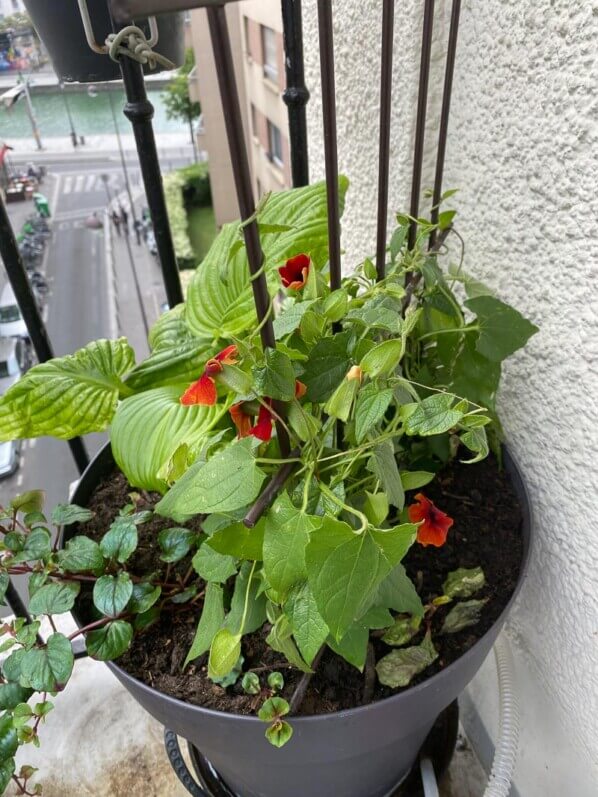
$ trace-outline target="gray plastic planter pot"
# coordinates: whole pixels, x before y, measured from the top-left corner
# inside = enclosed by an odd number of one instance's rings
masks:
[[[512,477],[523,508],[523,535],[524,549],[519,578],[514,594],[496,622],[472,648],[445,669],[412,688],[379,702],[337,713],[292,719],[294,734],[290,742],[280,750],[273,747],[264,738],[265,724],[255,717],[235,715],[209,710],[180,701],[150,688],[113,663],[107,664],[117,678],[141,705],[162,724],[191,742],[206,756],[232,790],[241,797],[385,797],[406,777],[438,715],[460,694],[475,675],[495,642],[526,574],[531,547],[532,521],[529,500],[521,475],[513,459],[505,451],[505,465]],[[86,469],[72,498],[73,502],[85,506],[96,486],[115,467],[108,443]],[[71,526],[65,538],[76,533]]]
[[[68,82],[91,83],[119,79],[121,75],[119,65],[107,55],[95,54],[87,44],[77,0],[24,0],[26,8],[32,19],[35,28],[47,49],[59,79]],[[179,66],[184,62],[184,14],[166,14],[157,18],[159,37],[155,50]],[[96,42],[101,45],[112,31],[107,3],[94,0],[87,0]],[[146,20],[136,21],[149,39],[149,29]],[[146,74],[155,74],[162,70],[161,66],[153,70],[144,66]]]

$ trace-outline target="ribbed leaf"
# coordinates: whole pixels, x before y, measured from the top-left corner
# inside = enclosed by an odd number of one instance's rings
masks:
[[[126,390],[120,378],[134,367],[134,353],[124,337],[114,341],[106,340],[95,341],[71,355],[53,359],[30,369],[0,400],[0,440],[4,441],[20,437],[33,437],[48,435],[61,439],[68,439],[81,434],[105,430],[112,420],[120,394]]]
[[[175,383],[190,383],[198,378],[206,361],[210,356],[210,350],[215,351],[209,342],[195,338],[191,338],[175,346],[165,346],[155,351],[132,371],[126,381],[127,387],[137,392]]]
[[[226,224],[222,229],[202,262],[197,269],[188,291],[187,308],[187,324],[193,333],[204,338],[225,338],[239,335],[256,323],[245,248],[239,249],[231,258],[226,271],[226,285],[221,278],[222,266],[228,261],[230,249],[238,238],[238,224]],[[273,194],[260,215],[260,224],[288,225],[291,229],[267,234],[262,237],[268,280],[272,289],[280,286],[276,269],[290,256],[303,252],[308,253],[318,269],[324,265],[328,256],[326,193],[325,183],[321,182],[304,188]],[[349,180],[342,176],[339,181],[341,210]]]
[[[111,430],[111,443],[115,461],[128,478],[131,485],[149,490],[166,491],[168,484],[157,476],[160,469],[169,459],[180,444],[184,442],[191,447],[197,444],[215,424],[227,409],[223,405],[205,406],[200,405],[182,406],[179,401],[184,385],[157,388],[125,399],[118,408]]]

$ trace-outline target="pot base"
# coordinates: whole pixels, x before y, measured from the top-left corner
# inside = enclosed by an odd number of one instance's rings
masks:
[[[455,750],[458,732],[459,713],[458,702],[454,701],[438,717],[418,756],[417,762],[409,773],[386,797],[424,797],[419,774],[419,760],[423,757],[431,758],[437,779],[440,780],[447,770]],[[188,751],[193,767],[201,785],[196,782],[187,767],[181,753],[176,734],[169,730],[165,730],[164,738],[167,755],[176,775],[192,797],[243,797],[232,792],[206,757],[192,744],[188,742]]]

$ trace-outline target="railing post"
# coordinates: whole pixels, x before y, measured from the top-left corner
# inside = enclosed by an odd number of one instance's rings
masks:
[[[292,181],[294,187],[306,186],[309,182],[308,149],[307,133],[306,107],[310,94],[305,84],[303,46],[302,13],[301,0],[282,0],[283,37],[285,56],[286,87],[283,93],[283,99],[288,108],[288,114]]]

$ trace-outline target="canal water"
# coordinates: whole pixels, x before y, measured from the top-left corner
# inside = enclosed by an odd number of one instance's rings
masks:
[[[67,93],[67,99],[77,134],[85,136],[107,134],[114,134],[114,128],[107,91],[101,91],[94,97],[90,97],[87,92]],[[69,136],[70,129],[63,98],[59,92],[33,94],[32,103],[41,136]],[[21,99],[11,110],[7,110],[0,104],[0,141],[32,137],[31,127],[25,106],[25,100]],[[165,107],[161,99],[162,89],[148,89],[148,97],[155,107],[154,128],[156,133],[169,133],[184,132],[188,129],[182,121],[167,119]],[[131,134],[130,122],[121,113],[126,99],[123,91],[117,90],[111,91],[120,131],[124,134]]]

